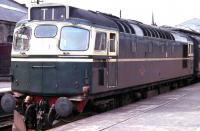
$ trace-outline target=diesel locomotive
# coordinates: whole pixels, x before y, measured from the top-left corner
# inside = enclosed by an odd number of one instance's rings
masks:
[[[159,85],[172,84],[179,82],[186,82],[198,78],[200,74],[199,53],[199,44],[200,38],[198,33],[188,32],[182,30],[163,28],[147,25],[137,21],[122,19],[112,15],[100,12],[96,12],[59,4],[40,4],[29,9],[29,20],[18,23],[14,32],[11,63],[12,85],[12,94],[7,94],[2,97],[1,102],[2,108],[7,112],[12,112],[14,109],[15,115],[22,116],[26,128],[34,128],[38,130],[42,129],[44,125],[52,125],[53,121],[59,117],[66,117],[70,115],[75,111],[82,113],[88,103],[94,103],[101,106],[118,104],[123,100],[129,100],[135,91],[144,92],[158,87],[163,88]],[[15,126],[18,126],[15,120]]]

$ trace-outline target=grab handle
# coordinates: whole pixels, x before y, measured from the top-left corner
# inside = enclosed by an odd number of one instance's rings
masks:
[[[32,68],[56,68],[56,66],[32,66]]]

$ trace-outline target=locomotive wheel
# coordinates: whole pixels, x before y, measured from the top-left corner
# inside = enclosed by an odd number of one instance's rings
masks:
[[[42,119],[38,119],[37,121],[37,125],[36,130],[39,131],[43,131],[44,130],[44,126],[43,121]]]
[[[56,112],[54,107],[51,107],[47,116],[47,121],[50,127],[51,126],[53,125],[53,122],[56,118]]]
[[[45,120],[46,116],[44,112],[45,111],[40,111],[42,110],[38,111],[37,116],[37,120],[36,131],[44,131],[46,125]]]
[[[36,120],[36,113],[35,106],[36,105],[32,104],[30,105],[26,108],[25,115],[24,114],[25,118],[25,122],[27,129],[34,128],[35,128]]]

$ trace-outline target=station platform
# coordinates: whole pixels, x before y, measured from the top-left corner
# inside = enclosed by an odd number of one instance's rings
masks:
[[[80,120],[58,127],[50,130],[53,131],[64,131],[68,130],[75,131],[130,131],[200,131],[200,83],[192,85],[174,90],[170,92],[153,97],[142,100],[117,109],[113,110],[97,115],[93,116]]]

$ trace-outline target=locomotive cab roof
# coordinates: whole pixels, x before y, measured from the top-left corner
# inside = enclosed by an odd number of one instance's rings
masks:
[[[41,4],[30,8],[29,13],[29,18],[31,21],[35,20],[46,21],[60,21],[64,22],[67,21],[76,21],[80,22],[94,26],[100,26],[104,28],[108,28],[116,30],[120,31],[119,32],[133,35],[151,37],[162,39],[175,40],[174,36],[170,33],[172,32],[152,26],[146,25],[142,23],[137,21],[131,20],[122,19],[116,16],[109,14],[104,13],[97,11],[93,11],[81,9],[66,5],[62,4],[54,4],[50,3],[48,4]]]
[[[30,8],[29,13],[29,18],[32,22],[32,20],[49,21],[61,21],[63,22],[71,20],[74,21],[78,20],[86,23],[87,24],[89,23],[94,25],[108,27],[115,29],[117,29],[117,27],[114,22],[113,22],[107,18],[103,17],[103,16],[98,14],[98,13],[95,14],[94,12],[81,9],[66,5],[59,4],[55,4],[49,3],[51,4],[43,4],[35,6]],[[61,17],[55,17],[56,15]],[[47,11],[48,9],[48,13]],[[62,15],[64,16],[61,16]]]

